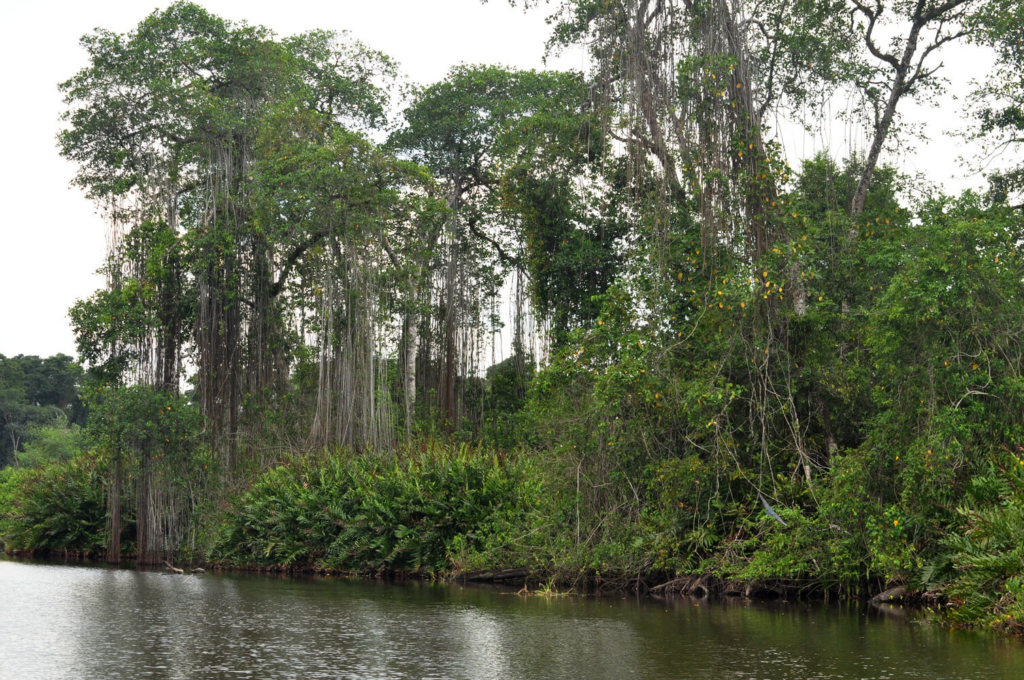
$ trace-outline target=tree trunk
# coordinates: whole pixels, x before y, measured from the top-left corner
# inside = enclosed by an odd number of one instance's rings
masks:
[[[821,414],[822,424],[826,439],[826,443],[829,460],[838,453],[838,445],[834,433],[828,407],[818,388],[815,388],[812,393],[817,407]]]
[[[441,378],[441,410],[446,420],[446,427],[450,430],[455,428],[455,416],[456,412],[455,403],[455,351],[454,296],[449,293],[446,309],[444,332],[444,354],[443,372]]]
[[[903,74],[899,74],[894,84],[882,118],[876,126],[874,138],[864,167],[861,174],[851,206],[851,214],[858,215],[863,213],[871,179],[893,119],[898,101],[902,93]],[[851,235],[855,232],[851,226]]]
[[[790,285],[794,311],[797,316],[801,317],[806,314],[807,306],[807,297],[806,290],[801,279],[798,263],[795,259],[790,266]]]
[[[875,126],[875,135],[851,205],[851,214],[858,215],[863,214],[871,178],[892,123],[898,102],[906,92],[907,77],[913,57],[916,52],[920,31],[926,22],[921,16],[915,16],[913,25],[907,39],[902,58],[894,68],[893,80],[889,96],[882,116]],[[855,231],[851,226],[851,237]],[[925,55],[931,50],[926,48]]]
[[[114,459],[110,485],[108,492],[108,508],[109,526],[108,545],[106,557],[107,563],[119,564],[121,560],[121,547],[120,543],[121,533],[121,458],[118,454]]]
[[[446,418],[446,428],[453,431],[456,427],[455,378],[456,369],[455,342],[457,301],[456,300],[456,283],[459,254],[458,236],[455,222],[457,218],[453,215],[448,222],[450,254],[445,279],[444,351],[444,359],[440,385],[440,409]],[[455,182],[449,205],[453,211],[457,211],[462,193],[461,179]]]
[[[147,547],[149,543],[150,507],[150,497],[149,468],[147,456],[143,451],[139,457],[139,472],[136,483],[136,539],[137,547],[136,564],[141,565],[149,564],[151,560]]]
[[[416,358],[419,347],[418,316],[415,312],[411,311],[407,314],[406,326],[405,371],[405,433],[407,446],[412,440],[412,429],[415,412],[416,386]]]

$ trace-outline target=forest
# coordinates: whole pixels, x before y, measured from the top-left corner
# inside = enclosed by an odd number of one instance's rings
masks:
[[[546,589],[625,588],[865,599],[898,586],[922,602],[943,605],[943,621],[1024,633],[1024,6],[1015,0],[709,0],[526,0],[523,10],[550,14],[549,55],[584,44],[585,68],[578,72],[461,64],[432,85],[406,83],[396,62],[347,34],[318,30],[285,38],[260,25],[230,22],[184,1],[152,13],[126,34],[98,29],[81,39],[89,65],[59,85],[66,105],[57,149],[77,168],[74,184],[102,211],[108,226],[105,286],[70,309],[79,358],[0,357],[0,537],[7,551],[254,569],[458,577],[509,574]],[[898,150],[927,143],[905,112],[920,105],[963,107],[961,138],[982,143],[986,156],[963,161],[988,187],[954,195],[884,162]],[[864,148],[853,155],[786,159],[775,126],[782,118],[813,132],[829,125],[826,101],[849,100],[843,123],[863,130]],[[992,55],[994,66],[954,101],[944,79],[943,58],[951,48]]]

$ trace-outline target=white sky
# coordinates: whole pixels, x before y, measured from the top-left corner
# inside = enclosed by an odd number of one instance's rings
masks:
[[[80,190],[68,188],[75,168],[59,156],[54,142],[63,105],[56,86],[87,64],[77,40],[97,26],[120,32],[128,31],[156,7],[165,8],[169,2],[88,1],[64,2],[0,0],[0,88],[5,100],[0,112],[3,163],[0,169],[0,355],[76,353],[66,310],[104,283],[95,272],[104,257],[104,225]],[[202,4],[210,11],[225,18],[263,24],[283,36],[315,28],[351,31],[352,36],[398,60],[404,74],[412,81],[426,83],[440,80],[451,66],[461,62],[501,64],[523,68],[542,68],[543,45],[548,35],[544,8],[526,13],[499,0],[483,5],[477,0],[333,0],[329,2],[207,0]],[[981,183],[979,177],[964,181],[954,159],[964,151],[940,133],[959,126],[960,108],[947,101],[945,108],[914,111],[911,118],[927,122],[933,142],[918,147],[916,154],[896,159],[908,172],[933,169],[929,177],[952,190]],[[829,145],[840,158],[850,145],[864,144],[861,135],[837,123],[829,132],[829,140],[787,128],[784,137],[791,162]],[[985,71],[975,51],[962,48],[946,52],[947,74],[953,82],[953,91],[963,92],[970,77]],[[582,51],[548,64],[556,68],[582,68]]]

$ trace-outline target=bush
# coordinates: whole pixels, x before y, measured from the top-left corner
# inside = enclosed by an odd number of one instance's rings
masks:
[[[496,456],[463,446],[457,450],[435,446],[405,458],[333,455],[293,457],[265,474],[237,500],[211,554],[212,560],[225,564],[268,567],[330,569],[366,572],[405,570],[432,572],[450,569],[454,565],[453,552],[463,554],[485,545],[492,525],[500,514],[519,510],[524,502],[521,485],[516,470]]]
[[[11,530],[10,526],[14,497],[27,471],[12,467],[0,468],[0,543],[5,547]]]
[[[22,467],[36,468],[51,462],[68,460],[84,448],[85,434],[80,426],[69,422],[65,415],[61,414],[55,422],[45,425],[33,425],[29,427],[30,438],[24,446],[24,451],[16,453],[17,464]]]
[[[1014,456],[1001,466],[993,465],[987,473],[972,478],[963,504],[957,510],[962,522],[941,542],[946,551],[923,572],[924,579],[928,584],[941,590],[948,596],[952,607],[943,613],[946,618],[957,625],[990,627],[1019,635],[1024,633],[1024,460]]]
[[[103,479],[106,473],[106,461],[95,453],[84,453],[70,459],[32,470],[24,469],[5,473],[0,479],[0,511],[3,517],[1,527],[7,550],[30,550],[42,552],[67,551],[82,553],[100,552],[104,547],[106,540],[105,504]]]

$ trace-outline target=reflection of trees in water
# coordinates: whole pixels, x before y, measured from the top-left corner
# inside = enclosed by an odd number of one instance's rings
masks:
[[[1019,677],[1024,670],[1024,651],[1013,641],[929,626],[911,625],[858,606],[831,606],[803,603],[752,603],[738,599],[522,597],[499,589],[422,584],[214,575],[197,577],[94,568],[41,566],[5,561],[0,562],[5,610],[18,615],[0,617],[0,670],[22,677],[86,678],[101,677],[209,678],[248,672],[254,677],[453,678],[658,678],[765,677],[777,678],[942,677],[975,678]]]

